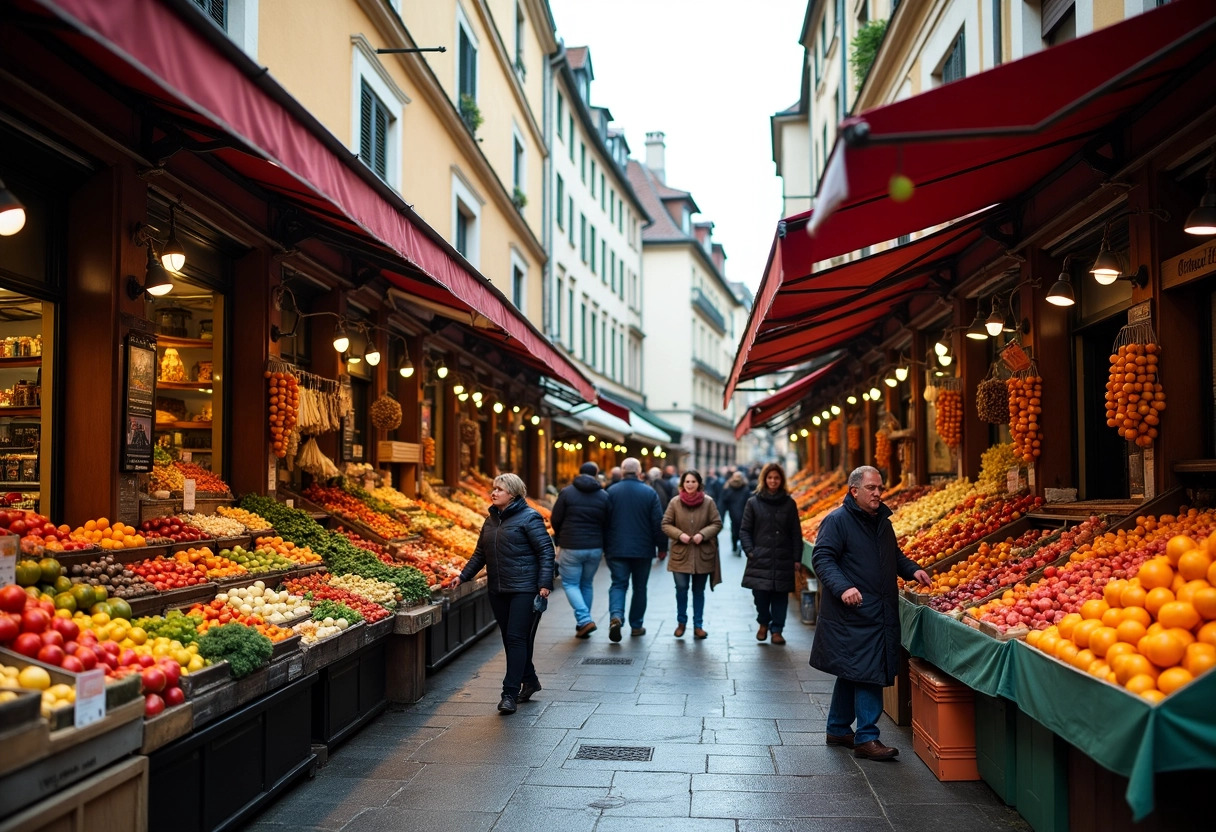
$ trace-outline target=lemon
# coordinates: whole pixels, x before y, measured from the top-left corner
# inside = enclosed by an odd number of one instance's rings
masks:
[[[142,628],[137,626],[131,628],[128,632],[128,637],[135,645],[144,645],[148,637],[147,632]]]
[[[34,690],[46,691],[51,685],[51,679],[47,670],[38,666],[32,665],[21,670],[18,675],[18,681],[21,687]]]

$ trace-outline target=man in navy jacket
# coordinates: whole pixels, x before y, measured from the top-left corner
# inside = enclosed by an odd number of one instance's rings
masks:
[[[597,628],[590,611],[593,598],[593,583],[604,549],[604,535],[610,518],[609,495],[597,480],[598,466],[593,462],[585,462],[570,485],[561,491],[554,505],[550,520],[560,552],[557,562],[563,588],[576,617],[576,638],[587,638]]]
[[[625,595],[631,579],[633,587],[628,619],[631,626],[631,636],[645,635],[643,623],[647,602],[647,584],[652,563],[657,551],[661,559],[667,553],[667,538],[661,530],[663,511],[656,491],[640,479],[641,463],[637,458],[627,458],[622,463],[622,480],[608,491],[611,520],[605,542],[605,551],[612,577],[610,592],[610,641],[619,642],[625,614]]]

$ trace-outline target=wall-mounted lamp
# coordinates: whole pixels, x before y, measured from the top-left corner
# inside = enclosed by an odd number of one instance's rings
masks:
[[[352,365],[362,363],[362,354],[359,348],[352,343],[349,349],[347,357],[347,362]]]
[[[989,336],[986,324],[986,320],[983,316],[981,311],[977,310],[976,317],[967,329],[965,333],[966,337],[976,340],[986,340]]]
[[[335,350],[340,353],[344,353],[350,348],[350,339],[347,333],[345,325],[340,318],[335,325],[333,339],[332,343]]]
[[[162,264],[165,268],[179,273],[184,266],[186,258],[185,251],[177,237],[176,231],[175,206],[170,205],[170,229],[168,238],[160,254]]]
[[[493,410],[496,414],[500,414],[504,411],[505,407],[502,402],[496,401],[493,406]]]
[[[852,406],[857,404],[858,400],[857,396],[853,395],[849,395],[846,400],[847,404]]]
[[[1216,234],[1216,156],[1214,156],[1206,175],[1206,190],[1198,206],[1188,214],[1183,230],[1190,234],[1206,236]],[[6,233],[0,227],[0,234]],[[0,193],[1,201],[4,193]],[[0,214],[1,220],[4,214]]]
[[[863,392],[862,396],[862,400],[868,403],[871,399],[868,390],[867,392]]]
[[[449,375],[449,370],[446,364],[441,363],[436,369],[436,374],[439,379],[444,379]]]
[[[172,279],[156,257],[151,238],[146,238],[144,242],[147,249],[146,274],[142,286],[134,276],[128,276],[126,286],[128,297],[132,300],[136,300],[145,293],[154,297],[161,297],[170,293],[173,288]]]
[[[468,393],[463,392],[457,395],[458,400],[462,403],[468,401],[469,397]]]
[[[798,435],[795,433],[791,433],[789,436],[789,441],[792,443],[796,443],[798,440]]]
[[[948,335],[944,334],[934,343],[934,351],[937,356],[943,356],[949,354],[950,350]]]
[[[895,368],[895,376],[898,382],[903,382],[907,380],[909,373],[909,367],[906,365],[900,365]]]
[[[541,419],[540,419],[539,415],[533,415],[530,420],[532,425],[536,426],[540,424]]]
[[[1071,260],[1071,255],[1067,255],[1064,261],[1061,272],[1057,280],[1052,286],[1045,297],[1046,301],[1056,306],[1063,307],[1073,306],[1076,302],[1074,290],[1071,283],[1071,275],[1068,267]]]
[[[998,309],[998,298],[995,294],[992,299],[992,308],[990,314],[984,323],[987,334],[991,337],[996,337],[1001,333],[1004,327],[1005,320],[1005,316],[1000,313]]]
[[[481,402],[484,397],[482,391],[474,391],[471,395],[472,399],[476,402]]]
[[[883,380],[888,387],[893,388],[897,386],[899,382],[898,381],[893,374],[886,376]]]
[[[830,409],[833,415],[840,415],[842,411],[839,405],[833,404]]]
[[[404,378],[409,378],[414,375],[415,369],[408,353],[408,347],[406,347],[401,361],[398,367],[399,374]]]
[[[873,401],[877,401],[881,400],[882,392],[877,386],[870,388],[869,392],[870,400]]]
[[[799,430],[799,435],[804,438],[809,437],[809,429],[803,428]]]
[[[819,415],[814,415],[811,420],[813,425],[817,427],[821,425],[823,421]]]
[[[0,236],[12,236],[19,232],[24,226],[26,222],[26,208],[0,179]]]
[[[463,383],[458,382],[452,386],[452,392],[457,395],[465,393],[465,388]]]

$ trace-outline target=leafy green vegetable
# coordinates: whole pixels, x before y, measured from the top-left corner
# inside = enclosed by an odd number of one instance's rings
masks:
[[[335,619],[345,618],[350,625],[364,620],[362,614],[342,603],[328,600],[323,600],[313,605],[312,617],[313,621],[322,621],[327,617]]]
[[[210,629],[199,640],[199,654],[214,661],[228,660],[233,678],[242,678],[268,663],[273,650],[273,645],[269,639],[252,628],[234,622]]]

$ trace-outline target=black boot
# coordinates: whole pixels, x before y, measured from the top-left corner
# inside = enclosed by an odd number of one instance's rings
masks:
[[[514,714],[517,710],[515,697],[508,694],[504,694],[497,708],[499,712],[505,715]]]

